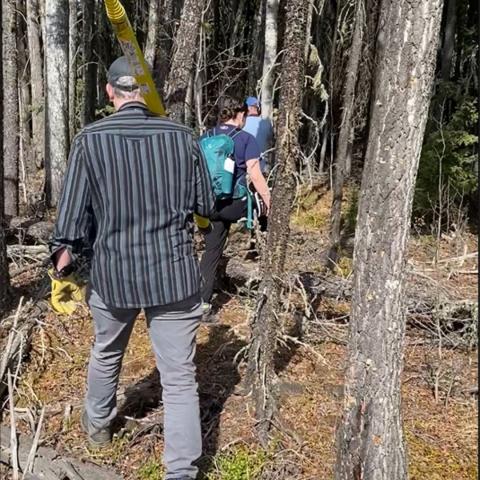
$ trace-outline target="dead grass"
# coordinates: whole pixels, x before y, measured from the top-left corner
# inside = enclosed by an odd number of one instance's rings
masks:
[[[160,432],[150,432],[137,438],[132,431],[115,440],[111,448],[100,453],[89,450],[78,423],[84,391],[85,377],[92,332],[89,316],[81,316],[64,323],[67,332],[62,332],[59,321],[52,316],[47,319],[44,335],[35,337],[31,361],[19,387],[19,405],[41,404],[48,406],[45,432],[46,442],[74,455],[116,468],[128,479],[154,478],[161,465],[162,437]],[[403,392],[403,411],[410,463],[411,478],[422,479],[469,480],[476,477],[476,407],[473,397],[463,392],[476,383],[476,359],[473,354],[445,351],[443,362],[459,362],[457,385],[447,407],[441,402],[436,404],[427,373],[427,364],[435,353],[431,347],[415,347],[407,348]],[[333,479],[335,431],[341,407],[345,347],[330,343],[321,343],[315,347],[326,360],[326,365],[303,348],[282,352],[288,358],[279,374],[282,387],[280,416],[287,433],[277,433],[284,450],[293,451],[301,471],[299,479]],[[204,460],[211,479],[220,479],[216,470],[224,457],[240,464],[247,461],[243,456],[236,457],[237,448],[242,445],[254,450],[258,449],[253,433],[253,408],[250,399],[235,395],[234,389],[243,376],[232,365],[233,357],[244,344],[248,328],[246,307],[237,299],[232,299],[223,308],[221,326],[201,328],[198,337],[198,364],[206,449],[211,457]],[[125,359],[119,389],[120,393],[151,376],[155,368],[143,319],[138,319]],[[143,411],[139,411],[140,421],[153,421],[162,407],[158,402],[159,391],[155,392],[153,404],[149,404],[149,388],[138,394],[145,395]],[[72,417],[65,422],[64,414],[67,404],[73,407]],[[228,469],[238,468],[228,463]],[[282,452],[276,459],[281,462]],[[23,423],[21,429],[29,431]]]
[[[253,407],[250,398],[237,395],[237,388],[243,377],[243,368],[236,369],[234,358],[245,344],[249,332],[248,318],[252,305],[251,300],[233,297],[221,308],[221,325],[199,329],[197,359],[206,454],[203,463],[204,480],[249,480],[237,471],[255,467],[260,458],[266,465],[285,464],[285,468],[271,478],[290,480],[325,480],[333,478],[335,435],[342,403],[343,377],[346,348],[335,343],[318,341],[313,346],[325,360],[326,364],[304,348],[282,349],[279,370],[281,399],[280,418],[283,429],[274,431],[278,448],[274,454],[262,452],[256,443],[254,433]],[[158,378],[143,317],[138,319],[124,360],[119,389],[121,410],[136,418],[135,429],[123,429],[110,449],[99,453],[89,450],[78,422],[82,406],[89,352],[93,335],[90,315],[85,311],[73,318],[61,319],[50,313],[44,320],[45,326],[34,338],[30,359],[18,388],[18,406],[46,406],[44,440],[58,450],[116,468],[128,480],[152,480],[160,477],[163,442],[161,431],[156,427],[138,434],[145,425],[158,423],[162,413]],[[406,348],[403,381],[403,417],[412,480],[472,480],[476,478],[477,458],[477,413],[475,397],[468,391],[477,384],[477,362],[475,353],[443,349],[441,360],[435,347],[413,345]],[[331,199],[327,195],[319,194],[305,202],[295,214],[289,268],[315,270],[328,226],[327,220]],[[444,288],[457,298],[476,298],[476,277],[454,273],[459,269],[474,269],[476,260],[466,260],[463,265],[452,263],[432,265],[433,240],[426,238],[412,238],[410,245],[410,264],[437,283],[431,284],[422,276],[418,281],[427,288]],[[440,247],[440,259],[461,255],[466,251],[473,252],[478,248],[474,237],[466,234],[462,240],[444,238]],[[436,402],[430,372],[440,365],[455,380],[446,402],[448,384],[442,384]],[[325,301],[319,307],[329,316],[348,312],[349,305]],[[28,423],[20,422],[20,429],[28,433]]]

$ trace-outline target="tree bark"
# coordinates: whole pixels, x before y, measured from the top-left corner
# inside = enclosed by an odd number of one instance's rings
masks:
[[[265,36],[264,43],[265,43],[262,80],[261,96],[262,108],[262,117],[271,119],[273,114],[274,87],[275,79],[274,70],[277,54],[278,32],[278,18],[279,0],[267,0],[266,7]]]
[[[3,143],[3,128],[0,128],[0,280],[0,312],[2,312],[7,303],[8,294],[10,282],[6,246],[6,241],[5,228],[6,224],[4,216],[4,192]],[[0,125],[3,125],[3,112],[4,100],[3,77],[3,69],[0,69]],[[3,66],[3,36],[0,36],[0,61]],[[4,8],[4,4],[0,6],[0,24],[3,25]]]
[[[46,102],[47,111],[46,120],[46,183],[47,205],[52,206],[57,204],[60,194],[67,163],[68,151],[68,118],[68,70],[68,22],[69,0],[46,0],[46,89],[47,93]]]
[[[159,0],[149,0],[148,21],[148,27],[146,44],[145,49],[145,59],[153,71],[155,60],[155,55],[157,48],[158,43],[159,25],[159,18],[160,4]]]
[[[456,0],[448,0],[446,11],[446,17],[441,59],[441,77],[443,81],[448,81],[451,77],[453,54],[454,56],[455,40],[455,35],[457,16],[457,5]]]
[[[41,48],[41,28],[39,24],[39,15],[38,0],[26,0],[26,14],[27,24],[28,46],[30,61],[31,89],[32,131],[32,140],[34,160],[37,168],[41,168],[44,164],[45,134],[45,115],[44,92],[43,69],[43,56]]]
[[[378,22],[381,0],[365,0],[365,13],[366,19],[365,26],[365,30],[357,81],[354,112],[353,127],[355,131],[355,137],[359,140],[354,145],[352,153],[363,159],[365,155],[368,136],[369,110],[371,101],[375,55],[375,47],[378,28]]]
[[[68,49],[69,59],[68,64],[69,68],[68,77],[68,107],[69,119],[68,123],[69,133],[69,144],[74,138],[76,131],[76,97],[77,63],[77,50],[78,46],[77,35],[78,31],[77,0],[69,0],[69,40]]]
[[[95,0],[84,0],[82,3],[82,29],[83,73],[83,82],[84,86],[83,91],[81,119],[81,126],[91,123],[95,119],[96,84],[96,77],[97,67],[94,61],[93,53],[95,18]]]
[[[287,29],[285,33],[284,47],[285,51],[282,62],[280,86],[281,90],[278,125],[278,139],[277,174],[272,196],[272,203],[266,249],[267,254],[262,263],[263,278],[259,288],[259,294],[256,313],[252,327],[252,341],[249,352],[248,366],[249,376],[256,405],[257,426],[260,439],[263,443],[267,442],[271,420],[276,411],[274,390],[275,384],[274,357],[277,334],[277,313],[279,308],[287,245],[290,231],[289,220],[295,193],[295,166],[299,148],[298,137],[303,90],[304,72],[304,49],[306,38],[306,21],[308,0],[290,0],[287,4]]]
[[[433,80],[442,4],[442,0],[384,0],[382,8],[376,60],[375,89],[365,167],[363,175],[354,250],[354,289],[352,302],[343,419],[337,435],[337,460],[335,474],[336,480],[403,480],[407,478],[407,466],[400,410],[401,382],[405,325],[404,294],[406,253],[415,181],[427,117]]]
[[[264,41],[263,41],[265,34],[265,3],[263,0],[259,0],[255,17],[254,25],[252,31],[252,38],[254,43],[248,73],[248,92],[256,92],[258,86],[257,83],[258,83],[262,73],[262,67],[264,55]]]
[[[29,62],[27,48],[28,50],[25,18],[26,14],[23,0],[17,0],[16,8],[18,13],[17,18],[16,32],[17,40],[17,64],[19,107],[19,190],[21,188],[23,195],[23,203],[26,205],[28,201],[27,191],[31,191],[32,180],[36,173],[36,168],[35,164],[31,159],[31,140],[32,136],[30,119],[31,115],[31,94],[29,78]]]
[[[354,136],[353,118],[355,95],[355,89],[362,47],[362,42],[365,18],[365,8],[363,0],[357,0],[355,12],[355,21],[351,47],[346,72],[346,78],[344,86],[342,119],[340,127],[336,158],[334,165],[333,176],[333,197],[331,213],[330,244],[330,250],[328,256],[329,261],[335,264],[338,258],[338,250],[340,245],[341,235],[341,209],[343,197],[343,190],[346,177],[350,176],[351,164],[351,148]]]
[[[173,0],[161,0],[161,19],[159,23],[159,30],[158,47],[156,51],[154,62],[154,80],[159,92],[163,93],[167,77],[170,71],[172,44],[175,28],[175,21]]]
[[[4,175],[5,215],[14,216],[18,215],[19,190],[18,186],[19,180],[18,170],[19,156],[19,122],[17,56],[16,31],[16,0],[6,0],[2,2],[3,14],[3,71],[4,111],[3,132]]]
[[[185,0],[179,28],[176,35],[171,67],[166,88],[166,101],[171,118],[179,122],[183,122],[185,109],[186,96],[194,65],[195,54],[197,50],[200,25],[202,14],[205,4],[205,0]]]

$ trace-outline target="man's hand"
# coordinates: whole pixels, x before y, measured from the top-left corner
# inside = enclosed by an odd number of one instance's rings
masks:
[[[52,268],[48,272],[51,279],[51,303],[53,308],[57,313],[62,314],[71,315],[76,310],[78,303],[83,301],[85,296],[84,292],[84,288],[79,286],[73,274],[67,276],[63,278],[59,278],[56,274],[56,270]]]
[[[209,219],[204,217],[202,217],[196,214],[194,214],[194,220],[200,232],[205,235],[211,232],[213,227]]]

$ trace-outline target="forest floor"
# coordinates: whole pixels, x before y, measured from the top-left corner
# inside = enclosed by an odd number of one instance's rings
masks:
[[[244,365],[236,366],[236,356],[247,343],[249,332],[249,319],[254,307],[254,297],[245,289],[238,293],[230,289],[216,298],[220,306],[217,325],[201,326],[198,335],[197,358],[205,452],[201,467],[204,480],[251,480],[263,478],[310,480],[332,479],[335,454],[335,431],[340,418],[346,353],[345,339],[348,302],[328,300],[320,302],[315,312],[317,323],[325,320],[323,328],[309,333],[308,323],[313,319],[303,317],[303,345],[288,343],[278,349],[277,364],[280,386],[280,413],[270,450],[263,450],[255,440],[252,398],[242,396],[239,387],[244,376]],[[92,322],[86,307],[70,318],[62,318],[49,311],[34,336],[31,351],[17,388],[17,407],[46,408],[42,441],[59,452],[112,468],[129,480],[152,480],[161,478],[163,438],[160,423],[163,411],[158,377],[144,321],[137,321],[124,361],[119,388],[119,412],[124,421],[110,449],[91,451],[79,426],[89,353],[92,341]],[[474,480],[477,470],[477,354],[475,349],[441,346],[417,328],[408,327],[402,388],[404,429],[408,447],[410,478],[414,480]],[[440,242],[430,236],[411,236],[409,266],[411,279],[460,300],[477,300],[476,258],[448,261],[479,249],[474,235],[444,235]],[[321,271],[319,252],[325,249],[329,201],[314,199],[294,213],[288,268],[290,272]],[[14,278],[16,291],[28,295],[33,273],[27,272]],[[346,248],[336,274],[347,277],[351,274],[351,248]],[[237,245],[248,246],[248,238],[238,234],[230,254],[241,260],[245,253]],[[18,429],[32,435],[27,422],[18,419]],[[321,335],[333,327],[335,334]]]

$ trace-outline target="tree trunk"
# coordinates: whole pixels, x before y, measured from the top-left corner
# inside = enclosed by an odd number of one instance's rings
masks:
[[[455,35],[457,16],[457,5],[456,0],[448,0],[446,12],[446,17],[444,34],[441,58],[441,76],[442,80],[447,81],[451,78],[452,62],[454,53],[455,41]]]
[[[353,125],[355,136],[358,140],[354,146],[352,153],[363,159],[365,155],[368,136],[369,113],[372,93],[375,53],[375,47],[378,28],[378,22],[381,0],[365,0],[365,13],[366,19],[365,26],[365,30],[360,63],[358,70],[358,77],[356,89]]]
[[[44,93],[43,70],[43,55],[41,49],[41,28],[39,24],[39,15],[38,0],[26,0],[26,14],[27,24],[28,46],[30,62],[31,86],[31,96],[32,100],[31,104],[32,116],[32,140],[34,160],[37,168],[41,168],[44,164],[45,134],[45,114]]]
[[[265,43],[261,93],[262,111],[262,117],[271,119],[273,114],[274,86],[275,81],[274,70],[277,54],[278,16],[279,0],[267,0],[266,9],[265,32]]]
[[[18,84],[17,69],[16,19],[16,4],[15,0],[5,0],[2,2],[3,14],[3,69],[4,113],[3,132],[4,176],[5,214],[9,216],[14,216],[18,215],[18,203],[19,199],[18,190],[19,132]]]
[[[205,0],[185,0],[180,23],[175,39],[175,43],[170,72],[168,78],[166,90],[166,101],[171,118],[183,123],[185,108],[186,96],[194,65],[195,54],[197,50],[198,42],[198,37],[203,9],[205,4]]]
[[[159,30],[158,47],[156,51],[154,62],[154,80],[159,92],[163,93],[167,77],[170,71],[172,44],[172,39],[174,35],[175,27],[175,21],[173,4],[173,0],[161,0],[161,19],[159,25]]]
[[[264,43],[265,11],[265,3],[263,0],[259,0],[252,33],[252,38],[254,43],[249,67],[248,72],[248,92],[256,92],[258,86],[257,84],[261,76],[264,53]]]
[[[68,83],[68,106],[69,120],[68,124],[69,132],[69,144],[73,139],[76,132],[76,90],[77,68],[77,50],[78,46],[77,37],[78,30],[77,5],[77,0],[69,0],[69,45],[68,49],[69,57],[68,66],[69,64]]]
[[[306,21],[308,0],[288,0],[287,5],[287,27],[285,35],[280,85],[281,91],[278,125],[278,137],[277,174],[273,192],[266,251],[267,255],[263,260],[263,278],[259,288],[257,310],[252,327],[252,341],[249,352],[248,369],[256,406],[257,426],[261,442],[266,443],[271,420],[275,412],[274,388],[275,384],[274,357],[278,327],[277,316],[281,302],[282,278],[284,274],[284,268],[287,244],[290,232],[289,222],[295,191],[295,166],[299,151],[298,137],[303,90],[304,74],[304,47],[306,39]]]
[[[159,26],[159,18],[160,4],[159,0],[149,0],[148,21],[148,27],[146,44],[145,49],[145,59],[153,71],[155,60],[155,54],[157,50]]]
[[[31,189],[32,181],[36,173],[36,167],[31,155],[31,124],[30,120],[31,114],[31,92],[29,83],[29,62],[27,50],[28,47],[27,42],[26,25],[25,21],[26,15],[24,4],[22,0],[17,0],[16,8],[18,12],[16,29],[17,43],[17,78],[19,105],[19,190],[21,188],[23,199],[23,204],[26,205],[28,201],[27,192]]]
[[[93,57],[94,32],[95,24],[95,0],[84,0],[82,3],[82,32],[83,70],[83,82],[84,86],[83,91],[81,119],[81,126],[91,123],[95,117],[96,83],[96,77],[97,67]]]
[[[364,4],[363,0],[357,0],[357,4],[355,12],[355,21],[351,47],[346,72],[346,78],[344,86],[342,119],[340,127],[336,158],[333,173],[333,198],[331,214],[330,245],[330,250],[328,256],[329,261],[335,264],[338,258],[338,250],[340,245],[341,235],[341,210],[345,177],[350,175],[351,164],[348,159],[351,158],[351,146],[354,138],[353,117],[355,94],[355,88],[362,47],[362,42],[365,17]]]
[[[0,280],[0,312],[2,312],[7,303],[8,293],[10,282],[7,256],[6,243],[4,209],[4,191],[3,138],[3,128],[0,128]],[[3,125],[3,112],[4,100],[3,77],[3,69],[0,69],[0,125]],[[0,36],[0,61],[3,66],[3,36]],[[5,3],[0,6],[0,24],[3,25],[3,19],[5,12]]]
[[[52,206],[57,205],[67,164],[68,150],[68,58],[68,22],[69,0],[46,0],[46,46],[45,50],[46,64],[46,89],[47,93],[46,100],[46,183],[47,205]]]
[[[437,50],[442,0],[384,0],[382,8],[377,50],[374,98],[355,238],[354,261],[354,286],[350,322],[350,337],[345,389],[343,420],[338,432],[336,480],[402,480],[407,478],[407,466],[400,410],[401,380],[405,323],[405,315],[403,302],[406,253],[415,181],[429,106]]]

